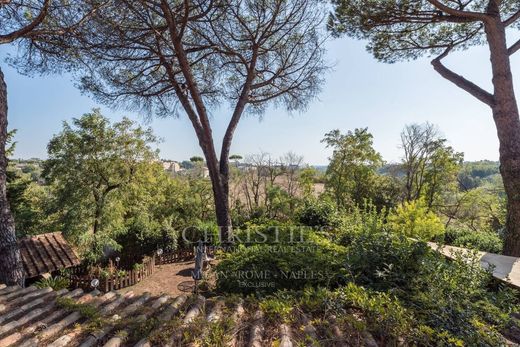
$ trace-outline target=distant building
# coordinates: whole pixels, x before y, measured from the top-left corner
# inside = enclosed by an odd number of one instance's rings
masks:
[[[179,163],[175,161],[163,160],[162,163],[164,170],[173,174],[178,173],[184,170]]]

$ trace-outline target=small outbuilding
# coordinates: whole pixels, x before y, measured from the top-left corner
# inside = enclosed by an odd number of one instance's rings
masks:
[[[26,278],[30,279],[38,276],[79,265],[81,261],[69,243],[64,238],[61,232],[54,232],[23,238],[18,240],[22,258],[23,266],[26,274]]]

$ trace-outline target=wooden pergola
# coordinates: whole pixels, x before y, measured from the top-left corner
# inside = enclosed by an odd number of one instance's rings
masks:
[[[23,238],[18,241],[21,253],[23,265],[27,278],[33,278],[47,273],[51,273],[55,271],[79,265],[81,261],[69,243],[64,238],[61,232],[54,232],[52,233],[42,234],[34,236]]]

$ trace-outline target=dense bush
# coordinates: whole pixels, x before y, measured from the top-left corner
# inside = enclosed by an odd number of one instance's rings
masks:
[[[307,233],[303,234],[303,241],[289,242],[290,232],[282,230],[279,242],[274,242],[259,244],[248,247],[240,245],[237,250],[227,255],[218,265],[216,270],[217,276],[217,287],[222,293],[269,294],[281,289],[299,290],[307,286],[321,286],[328,287],[335,286],[344,281],[344,274],[345,248],[332,243],[324,237]],[[268,238],[271,242],[275,239],[274,234],[269,234]]]
[[[362,234],[378,232],[384,228],[386,212],[386,209],[378,211],[376,206],[370,203],[366,203],[363,207],[354,208],[347,213],[341,216],[340,221],[340,226],[334,230],[330,232],[335,242],[342,245],[348,245],[358,236]]]
[[[149,256],[153,254],[159,249],[166,251],[173,251],[177,249],[179,233],[171,227],[170,221],[166,220],[162,223],[152,220],[145,214],[135,217],[128,221],[128,225],[125,231],[116,236],[116,241],[120,247],[121,266],[128,268],[134,264],[140,262],[144,256]]]
[[[404,307],[413,312],[416,330],[412,339],[420,344],[431,345],[443,344],[448,345],[462,343],[473,346],[492,346],[499,345],[499,331],[511,322],[508,314],[514,309],[515,301],[508,289],[502,289],[497,292],[488,291],[493,280],[491,274],[482,269],[477,259],[460,258],[452,261],[446,259],[441,255],[428,248],[424,242],[417,242],[400,235],[383,232],[370,232],[360,234],[352,240],[347,252],[348,270],[355,282],[376,290],[395,294]]]
[[[444,225],[438,216],[428,209],[423,199],[421,199],[414,201],[406,202],[391,212],[388,217],[388,229],[394,232],[402,234],[407,236],[424,240],[430,240],[436,236],[444,233]]]
[[[368,232],[357,235],[348,246],[347,262],[347,267],[352,278],[356,283],[367,285],[378,290],[385,290],[393,288],[406,286],[416,275],[421,265],[422,260],[428,252],[429,248],[425,243],[413,241],[402,235],[385,232]]]
[[[469,259],[460,257],[452,261],[448,261],[441,256],[431,252],[428,256],[424,257],[417,273],[407,290],[400,293],[399,295],[404,304],[414,310],[418,321],[434,330],[436,336],[441,334],[460,339],[468,346],[500,346],[500,332],[510,321],[508,314],[514,307],[516,300],[512,300],[507,303],[501,299],[504,295],[503,291],[510,291],[502,288],[499,292],[493,292],[487,291],[492,279],[490,274],[482,269],[477,258]]]
[[[337,226],[339,221],[337,213],[336,206],[330,201],[322,199],[308,199],[304,201],[303,205],[300,210],[297,217],[299,222],[303,225],[322,228],[325,227],[332,228]]]
[[[461,228],[455,229],[451,228],[446,231],[444,239],[446,243],[451,245],[475,249],[482,251],[496,253],[501,253],[503,246],[503,240],[496,232],[486,231],[477,231],[465,228]]]
[[[444,346],[456,345],[479,346],[499,346],[503,341],[501,335],[513,322],[509,315],[516,310],[517,294],[511,289],[495,288],[491,274],[481,268],[476,258],[448,260],[440,254],[430,249],[425,242],[412,240],[402,234],[381,230],[382,222],[375,214],[361,212],[353,219],[361,223],[329,235],[342,244],[336,245],[327,238],[310,229],[305,229],[305,242],[292,244],[288,225],[283,228],[266,227],[262,229],[266,236],[263,243],[250,246],[240,245],[237,251],[228,255],[217,267],[217,286],[220,291],[259,295],[263,297],[261,306],[270,319],[291,320],[294,307],[301,307],[304,312],[321,312],[325,315],[334,314],[338,322],[345,322],[356,329],[369,331],[385,345],[396,345],[400,339],[405,345]],[[327,269],[327,276],[294,278],[280,275],[290,273],[318,273]],[[345,236],[348,230],[355,231],[349,238]],[[273,250],[278,241],[281,251]],[[367,226],[367,231],[359,230],[361,225]],[[352,315],[358,317],[358,321],[352,321]],[[309,248],[302,251],[302,245]]]

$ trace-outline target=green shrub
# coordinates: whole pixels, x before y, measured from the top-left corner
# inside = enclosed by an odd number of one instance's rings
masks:
[[[440,254],[424,258],[420,267],[408,290],[399,294],[407,306],[413,308],[419,321],[435,330],[437,334],[444,333],[450,336],[460,338],[469,346],[495,346],[501,344],[500,330],[510,323],[509,315],[517,300],[511,300],[507,306],[501,301],[501,308],[496,305],[500,300],[502,290],[495,292],[487,291],[492,278],[490,274],[481,268],[477,257],[468,259],[468,255],[457,257],[454,261],[446,260]]]
[[[481,251],[495,253],[501,253],[503,248],[503,240],[497,233],[488,231],[477,231],[465,228],[454,229],[450,228],[446,232],[444,240],[448,244],[456,246],[480,250]]]
[[[177,245],[179,233],[171,227],[171,221],[166,220],[161,223],[150,219],[148,215],[144,214],[136,217],[129,220],[125,232],[116,236],[116,241],[120,246],[120,250],[121,266],[130,269],[133,264],[141,262],[142,258],[153,254],[160,248],[166,251],[173,251],[177,249]]]
[[[330,228],[337,227],[339,222],[336,207],[331,201],[320,199],[306,199],[303,204],[297,215],[298,221],[303,225],[321,228],[325,227]]]
[[[415,277],[424,258],[431,251],[425,243],[412,240],[402,235],[385,232],[366,232],[358,235],[350,241],[347,254],[347,265],[348,271],[355,282],[364,285],[368,285],[377,290],[382,290],[399,287],[406,287],[409,282]]]
[[[56,291],[62,289],[66,289],[70,286],[70,282],[68,278],[63,277],[59,276],[54,276],[56,277],[43,278],[36,282],[35,285],[38,288],[47,288],[49,287]]]
[[[347,246],[358,236],[365,233],[373,233],[381,231],[385,223],[386,209],[378,211],[376,206],[367,202],[364,206],[351,209],[348,213],[341,216],[340,226],[331,233],[336,243],[337,243]]]
[[[423,240],[430,240],[436,236],[444,233],[445,227],[440,218],[428,209],[423,199],[414,201],[406,202],[389,213],[387,226],[390,231]]]
[[[411,335],[414,321],[413,312],[405,308],[394,296],[364,288],[353,283],[349,283],[332,291],[328,289],[307,287],[302,291],[279,291],[260,300],[258,305],[265,314],[266,319],[275,324],[282,322],[288,323],[293,322],[297,324],[298,312],[304,312],[314,318],[315,322],[322,325],[321,329],[330,329],[331,316],[335,316],[336,323],[361,332],[368,330],[386,345],[394,345],[401,338]]]
[[[491,346],[500,345],[501,338],[499,332],[512,322],[508,315],[515,310],[516,296],[508,289],[501,288],[497,291],[490,291],[492,278],[491,274],[481,268],[477,258],[460,257],[454,260],[448,260],[440,254],[431,250],[424,242],[412,240],[401,234],[371,231],[358,234],[349,243],[347,253],[347,269],[354,282],[375,290],[394,294],[405,308],[412,312],[415,321],[413,330],[408,337],[413,344],[426,345],[456,345],[462,343],[469,346]]]
[[[248,247],[240,245],[237,250],[227,255],[217,266],[217,290],[227,293],[239,293],[264,295],[283,289],[297,290],[309,286],[319,286],[330,287],[342,282],[344,277],[345,248],[334,244],[324,237],[309,232],[303,235],[304,241],[292,243],[284,239],[277,243],[269,243],[259,244]],[[289,233],[282,233],[286,238]]]
[[[347,309],[355,308],[361,311],[366,324],[367,329],[373,333],[388,340],[396,341],[400,337],[404,337],[410,333],[414,321],[412,311],[407,310],[396,298],[386,293],[373,292],[349,282],[348,284],[334,292],[332,296],[333,308],[336,312],[344,314],[348,312]]]

